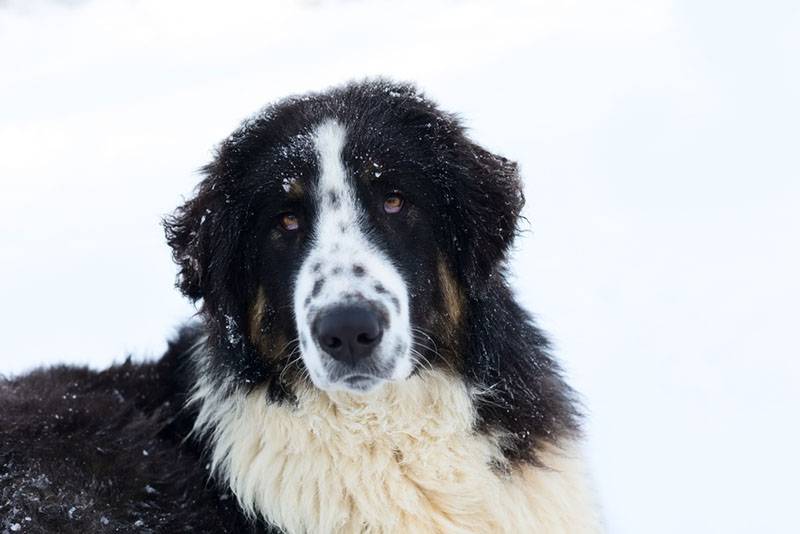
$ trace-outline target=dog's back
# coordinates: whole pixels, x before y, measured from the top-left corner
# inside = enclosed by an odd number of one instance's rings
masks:
[[[78,367],[54,367],[0,382],[0,532],[236,532],[261,531],[242,518],[233,499],[210,482],[203,466],[202,452],[193,441],[185,439],[191,429],[192,413],[184,410],[185,388],[180,379],[181,359],[195,334],[188,329],[158,362],[136,363],[129,361],[100,372]]]

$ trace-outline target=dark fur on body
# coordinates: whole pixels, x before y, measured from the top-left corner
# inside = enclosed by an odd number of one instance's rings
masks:
[[[410,316],[426,337],[417,345],[427,362],[455,373],[484,393],[476,398],[478,432],[503,432],[503,451],[511,467],[521,462],[536,463],[538,447],[578,433],[576,407],[555,363],[548,354],[547,341],[513,297],[504,274],[504,258],[513,239],[523,198],[515,164],[489,153],[468,139],[456,118],[440,111],[411,86],[376,81],[344,86],[324,93],[286,100],[265,110],[223,142],[195,196],[166,221],[168,240],[180,269],[179,288],[192,300],[202,300],[202,325],[187,329],[159,362],[136,364],[129,362],[98,373],[83,369],[60,367],[38,372],[0,384],[0,530],[18,522],[27,531],[244,532],[269,528],[247,522],[237,509],[236,500],[209,479],[201,441],[189,438],[195,414],[184,406],[198,371],[220,385],[232,382],[243,389],[268,384],[266,402],[294,402],[292,387],[305,379],[300,365],[286,348],[297,335],[290,310],[293,270],[306,249],[302,234],[291,241],[275,234],[274,218],[288,203],[312,224],[316,210],[303,199],[278,199],[274,192],[287,177],[297,178],[299,191],[314,190],[315,161],[303,144],[302,133],[323,118],[334,117],[352,132],[344,157],[349,173],[358,177],[379,166],[390,188],[399,183],[411,196],[414,208],[405,226],[393,226],[374,217],[375,239],[384,246],[414,292]],[[203,366],[190,365],[188,348],[208,336]],[[359,196],[370,206],[373,185],[359,184]]]
[[[188,388],[185,355],[197,333],[187,328],[159,361],[143,363],[128,361],[99,372],[77,367],[60,366],[36,371],[22,377],[0,382],[0,532],[6,534],[17,524],[20,532],[76,533],[109,532],[272,532],[263,526],[254,525],[241,516],[234,498],[210,482],[201,445],[186,438],[192,428],[193,414],[183,408]]]

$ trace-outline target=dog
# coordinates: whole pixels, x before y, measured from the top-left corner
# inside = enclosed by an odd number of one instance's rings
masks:
[[[165,220],[166,236],[179,270],[177,287],[199,307],[198,319],[182,329],[161,360],[138,363],[129,360],[100,372],[77,367],[53,367],[1,382],[0,389],[0,530],[14,532],[500,533],[589,533],[603,530],[580,455],[580,409],[541,332],[516,301],[506,279],[506,256],[516,235],[524,197],[516,164],[484,149],[470,139],[456,116],[441,110],[412,85],[380,79],[352,83],[323,92],[288,98],[261,110],[221,143],[194,195]]]

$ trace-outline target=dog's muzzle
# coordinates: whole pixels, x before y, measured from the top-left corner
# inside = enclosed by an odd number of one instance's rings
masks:
[[[372,357],[383,336],[383,327],[381,318],[374,308],[365,304],[347,304],[334,306],[324,310],[319,313],[312,327],[312,332],[320,348],[329,356],[342,364],[354,367]]]

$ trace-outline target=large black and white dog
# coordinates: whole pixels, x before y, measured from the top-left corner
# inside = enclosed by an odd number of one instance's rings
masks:
[[[70,366],[46,369],[0,383],[0,532],[148,532],[423,533],[581,533],[601,530],[579,459],[577,411],[571,392],[547,350],[547,342],[515,300],[504,277],[504,260],[516,232],[523,196],[515,164],[471,142],[455,117],[439,110],[411,86],[377,80],[285,100],[263,110],[223,142],[193,197],[166,220],[166,235],[180,269],[179,288],[201,304],[200,322],[184,329],[161,360],[149,363],[125,363],[100,372]]]

